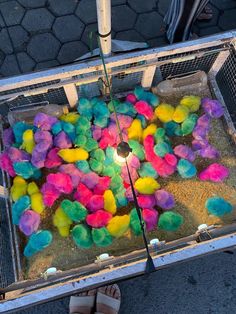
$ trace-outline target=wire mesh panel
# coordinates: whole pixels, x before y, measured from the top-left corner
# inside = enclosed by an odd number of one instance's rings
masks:
[[[235,51],[232,50],[229,56],[225,62],[216,76],[216,80],[219,87],[222,95],[226,104],[231,117],[234,124],[236,127],[236,55]]]
[[[7,102],[10,110],[11,109],[17,107],[19,107],[36,103],[47,102],[54,104],[64,105],[68,103],[68,101],[63,87],[61,87],[61,88],[49,90],[47,92],[30,96],[27,96],[21,95],[12,100],[8,101]]]
[[[9,242],[10,236],[10,232],[8,226],[8,220],[7,222],[8,217],[6,213],[5,203],[4,200],[0,199],[1,212],[0,215],[0,288],[2,288],[6,287],[12,283],[14,282],[14,276],[12,260],[14,258],[11,254],[10,244]]]
[[[141,83],[143,72],[138,72],[134,73],[126,74],[123,72],[119,73],[119,74],[112,76],[112,86],[114,93],[117,93],[131,90],[135,88],[136,86],[141,84]]]
[[[208,54],[201,57],[195,57],[194,56],[192,60],[181,61],[176,63],[170,63],[160,66],[159,70],[156,71],[155,77],[157,82],[172,77],[200,70],[205,71],[207,74],[215,61],[219,53],[220,52],[216,52],[214,53]],[[184,59],[184,54],[183,57]],[[161,77],[160,75],[161,72]]]

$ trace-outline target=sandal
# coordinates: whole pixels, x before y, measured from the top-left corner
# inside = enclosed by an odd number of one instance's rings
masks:
[[[96,304],[96,310],[97,310],[96,314],[118,314],[120,308],[121,300],[121,293],[119,288],[117,284],[112,285],[99,288],[98,290]]]
[[[78,313],[79,314],[91,314],[94,309],[95,304],[96,294],[97,290],[89,290],[91,291],[84,292],[77,295],[73,296],[70,297],[69,309],[69,313],[72,314]]]

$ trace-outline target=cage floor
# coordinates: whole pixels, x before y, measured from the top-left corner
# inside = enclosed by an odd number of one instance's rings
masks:
[[[209,225],[216,224],[231,224],[236,218],[236,212],[235,208],[236,204],[236,149],[225,130],[224,122],[220,120],[213,121],[209,139],[210,143],[220,151],[222,157],[217,161],[228,167],[230,171],[230,176],[222,183],[203,182],[197,179],[197,177],[190,179],[182,179],[177,173],[166,179],[160,178],[156,179],[161,185],[161,187],[172,193],[175,196],[176,204],[174,211],[180,213],[184,218],[184,223],[177,232],[167,232],[158,230],[151,232],[147,235],[149,239],[156,238],[163,240],[169,241],[190,235],[196,232],[198,225],[205,223]],[[66,238],[62,238],[58,233],[49,220],[45,217],[43,224],[53,232],[54,239],[51,245],[43,251],[28,260],[23,259],[23,275],[25,279],[31,279],[39,277],[48,267],[56,267],[61,270],[66,270],[92,263],[98,255],[106,252],[114,256],[120,256],[130,252],[144,247],[143,243],[142,236],[137,237],[129,233],[124,237],[114,240],[112,245],[106,248],[102,248],[94,247],[88,250],[80,249],[75,245],[71,237]],[[234,211],[230,214],[226,215],[221,218],[209,215],[205,207],[205,203],[208,198],[216,195],[222,197],[234,205]],[[199,158],[195,162],[198,172],[213,162],[209,160],[204,160]],[[177,137],[173,142],[174,145],[182,143],[188,144],[191,140],[191,137]],[[179,98],[172,98],[167,100],[173,105],[178,103]],[[205,90],[201,96],[209,96],[209,90]]]

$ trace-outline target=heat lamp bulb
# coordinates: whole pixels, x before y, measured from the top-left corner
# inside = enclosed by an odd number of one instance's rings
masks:
[[[124,142],[120,142],[117,147],[117,148],[114,152],[114,161],[119,164],[123,164],[130,158],[132,150],[128,144],[129,143]]]

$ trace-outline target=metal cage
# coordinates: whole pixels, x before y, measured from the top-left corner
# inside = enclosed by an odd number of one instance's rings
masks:
[[[226,32],[218,35],[160,48],[152,49],[114,56],[106,59],[106,64],[114,92],[117,96],[125,94],[140,84],[147,89],[164,79],[200,70],[204,71],[208,74],[209,84],[213,94],[222,102],[226,109],[225,118],[228,132],[234,141],[236,141],[236,46],[236,32]],[[0,295],[2,299],[0,303],[0,312],[5,313],[47,301],[104,284],[143,274],[145,269],[145,250],[140,250],[119,257],[115,257],[78,268],[45,276],[36,280],[22,281],[19,251],[16,232],[11,222],[11,205],[7,193],[9,186],[9,180],[4,172],[2,173],[3,181],[2,193],[5,197],[5,202],[1,202],[0,223]],[[0,80],[0,103],[3,114],[20,106],[30,105],[41,102],[62,104],[69,103],[71,107],[75,106],[79,97],[83,96],[90,97],[101,95],[106,96],[106,89],[104,85],[104,74],[101,61],[96,59],[43,71]],[[214,252],[227,249],[236,245],[236,223],[220,228],[213,226],[198,231],[193,235],[167,243],[163,242],[156,245],[150,245],[150,249],[156,269]],[[2,235],[8,236],[8,242]]]

